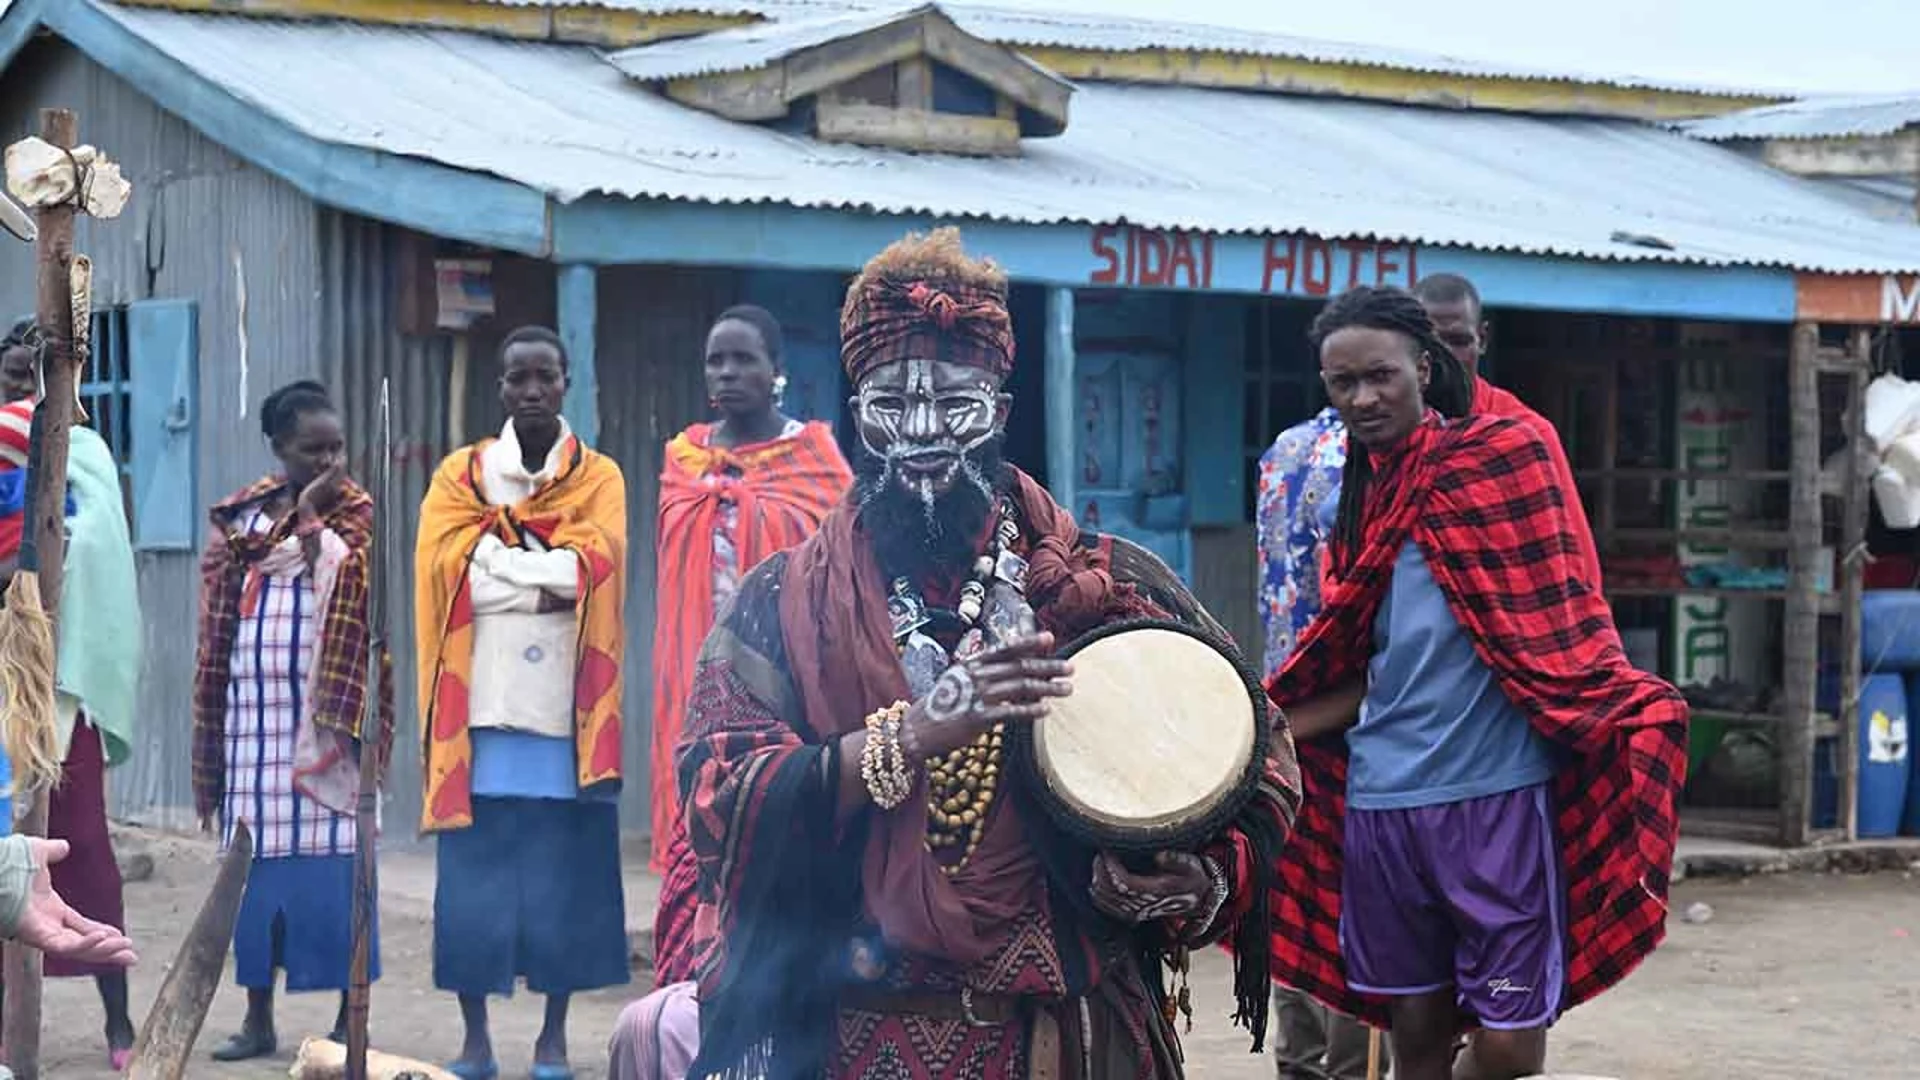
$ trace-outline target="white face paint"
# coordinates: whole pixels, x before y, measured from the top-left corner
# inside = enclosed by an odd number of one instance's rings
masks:
[[[965,456],[986,444],[998,431],[998,389],[993,379],[976,369],[953,363],[911,359],[877,367],[858,385],[854,406],[861,440],[869,451],[884,459],[905,488],[929,504],[953,484],[963,468]]]

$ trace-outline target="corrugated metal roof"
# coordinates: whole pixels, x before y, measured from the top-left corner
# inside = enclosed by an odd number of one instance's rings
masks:
[[[1916,223],[1916,207],[1920,205],[1914,179],[1909,177],[1848,177],[1817,178],[1813,182],[1835,197],[1883,221],[1911,226]]]
[[[703,75],[757,70],[802,50],[871,31],[909,17],[935,5],[909,4],[865,10],[840,11],[827,14],[765,22],[627,49],[614,53],[609,59],[629,76],[646,82]]]
[[[1613,86],[1730,97],[1788,95],[1765,88],[1739,87],[1606,73],[1572,72],[1382,46],[1327,40],[1246,28],[1176,21],[961,3],[940,5],[969,33],[1007,45],[1119,52],[1182,50],[1354,65],[1412,72]],[[892,0],[590,0],[598,5],[658,13],[689,11],[710,14],[754,14],[770,20],[804,19],[832,13],[882,12],[903,6]],[[575,0],[491,0],[512,5],[561,6]]]
[[[639,86],[586,47],[501,40],[456,32],[184,14],[101,5],[106,12],[179,62],[282,121],[318,139],[424,158],[509,179],[568,201],[589,193],[725,204],[754,203],[1035,223],[1110,223],[1229,232],[1321,234],[1601,259],[1777,266],[1836,272],[1920,270],[1920,228],[1887,226],[1822,194],[1818,188],[1711,145],[1635,122],[1425,109],[1328,99],[1183,88],[1093,84],[1076,93],[1074,122],[1063,136],[1028,142],[1023,158],[992,160],[902,153],[829,144],[684,108]],[[1660,237],[1671,251],[1615,243],[1617,232]]]
[[[1121,52],[1155,49],[1217,51],[1240,55],[1262,55],[1455,74],[1547,79],[1564,77],[1544,70],[1527,72],[1448,57],[1313,40],[1231,28],[1133,19],[1116,19],[957,4],[939,4],[939,8],[966,31],[984,39],[1016,47],[1052,47]],[[757,11],[771,22],[634,47],[614,55],[616,64],[636,78],[648,81],[756,69],[792,52],[878,27],[930,4],[829,0],[828,4],[798,9],[762,3]],[[822,14],[818,6],[836,9]]]
[[[669,14],[752,15],[765,18],[792,17],[849,11],[849,0],[469,0],[473,2],[509,7],[582,7],[660,15]]]
[[[1325,40],[1259,30],[1154,19],[1141,19],[975,5],[954,5],[949,9],[963,28],[984,38],[1016,46],[1066,48],[1100,51],[1186,50],[1346,64],[1413,72],[1543,81],[1566,81],[1724,96],[1755,95],[1755,89],[1676,83],[1633,76],[1575,73],[1366,44]]]
[[[1888,135],[1920,123],[1920,90],[1912,93],[1821,97],[1756,108],[1707,119],[1675,125],[1693,137],[1713,141],[1741,139],[1798,139]]]

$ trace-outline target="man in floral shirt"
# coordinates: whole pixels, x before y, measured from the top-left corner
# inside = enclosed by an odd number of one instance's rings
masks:
[[[1300,636],[1320,610],[1322,560],[1332,529],[1346,453],[1346,431],[1335,409],[1329,407],[1282,433],[1260,459],[1256,531],[1261,570],[1260,610],[1265,632],[1264,669],[1269,676],[1284,664]],[[1364,1080],[1369,1042],[1367,1028],[1356,1020],[1326,1008],[1310,996],[1286,987],[1275,987],[1278,1029],[1275,1047],[1279,1080]]]
[[[1297,639],[1320,610],[1320,574],[1324,545],[1338,498],[1341,472],[1346,460],[1346,433],[1336,411],[1330,407],[1282,433],[1260,459],[1257,540],[1262,570],[1260,606],[1266,637],[1264,660],[1267,673],[1277,670],[1290,654]]]

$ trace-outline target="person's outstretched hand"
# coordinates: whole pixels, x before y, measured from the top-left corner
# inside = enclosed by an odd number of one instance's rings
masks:
[[[34,868],[27,905],[21,917],[16,934],[17,941],[46,953],[82,963],[130,966],[137,960],[130,938],[114,928],[79,915],[53,890],[48,866],[67,857],[70,848],[66,841],[29,837],[29,846]]]

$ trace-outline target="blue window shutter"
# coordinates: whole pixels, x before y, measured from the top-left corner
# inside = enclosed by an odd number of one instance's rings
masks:
[[[193,551],[199,534],[200,507],[197,495],[197,411],[198,369],[197,306],[190,301],[154,300],[131,303],[127,312],[129,370],[132,384],[130,445],[134,490],[133,538],[137,551]]]

